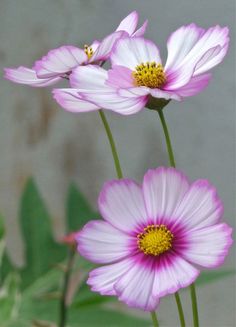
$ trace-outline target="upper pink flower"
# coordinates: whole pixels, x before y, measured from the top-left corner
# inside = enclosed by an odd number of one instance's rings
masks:
[[[112,49],[117,41],[119,39],[124,35],[132,37],[133,36],[142,36],[145,32],[147,25],[147,21],[138,29],[136,30],[138,22],[138,13],[134,11],[121,21],[115,32],[114,32],[106,37],[101,41],[95,40],[90,46],[86,45],[81,49],[70,45],[66,45],[49,51],[48,54],[43,57],[39,60],[35,62],[34,66],[30,69],[25,67],[11,68],[5,68],[5,77],[10,80],[17,83],[31,85],[29,86],[40,87],[47,86],[55,83],[70,74],[73,69],[79,66],[94,63],[99,63],[107,60],[111,53]]]
[[[161,297],[174,293],[180,289],[193,283],[199,274],[199,267],[214,268],[222,264],[232,243],[231,233],[232,229],[226,224],[221,222],[223,207],[214,187],[206,180],[198,180],[190,184],[186,176],[173,168],[160,168],[151,170],[145,174],[142,187],[131,179],[116,180],[106,183],[101,191],[98,202],[100,212],[104,219],[90,222],[77,234],[78,252],[94,263],[106,265],[90,272],[88,282],[92,290],[105,295],[114,295],[129,306],[149,311],[155,310]]]
[[[121,101],[121,111],[117,106],[116,111],[122,114],[130,114],[138,111],[142,109],[146,106],[151,106],[155,105],[155,98],[169,100],[171,99],[180,100],[185,97],[194,95],[202,91],[208,84],[212,74],[206,73],[222,61],[227,51],[229,42],[228,31],[227,27],[221,28],[219,25],[205,30],[193,24],[190,25],[181,27],[170,36],[167,43],[168,54],[166,64],[162,66],[162,61],[157,47],[152,41],[139,37],[125,37],[118,40],[114,48],[110,57],[112,64],[112,69],[107,72],[104,70],[100,69],[99,76],[97,67],[80,67],[74,71],[71,77],[72,87],[77,89],[77,94],[80,99],[82,97],[98,106],[107,109],[114,110],[113,103]],[[129,109],[129,103],[131,100],[136,101],[136,107],[131,112]],[[77,110],[79,112],[80,108],[78,103]],[[63,91],[60,95],[62,100],[63,95]],[[125,98],[128,102],[125,106]],[[67,94],[71,91],[67,90]]]

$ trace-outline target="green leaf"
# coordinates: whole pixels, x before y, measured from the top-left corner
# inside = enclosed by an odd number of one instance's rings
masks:
[[[54,298],[46,295],[59,291],[61,284],[62,271],[56,268],[55,268],[42,275],[38,278],[32,283],[23,290],[20,297],[21,301],[19,307],[19,312],[17,316],[14,321],[9,321],[9,327],[18,327],[18,323],[19,321],[19,326],[30,327],[32,326],[32,321],[37,320],[41,320],[57,322],[58,318],[59,303],[58,298]]]
[[[129,327],[133,326],[138,327],[149,327],[152,321],[141,318],[129,315],[128,313],[125,313],[120,310],[117,310],[100,307],[97,307],[91,307],[83,308],[75,310],[70,310],[68,325],[68,327],[95,327],[93,326],[100,327]]]
[[[229,270],[213,271],[206,271],[202,272],[199,278],[197,279],[196,283],[199,287],[200,286],[219,280],[225,278],[229,276],[235,275],[236,271],[235,269],[227,269]]]
[[[68,192],[67,201],[66,211],[67,221],[66,223],[68,232],[76,231],[80,229],[91,219],[98,219],[99,217],[98,213],[95,212],[91,207],[85,198],[74,183],[72,183],[69,188]]]
[[[58,323],[58,317],[59,303],[56,298],[44,296],[58,290],[62,273],[61,270],[53,269],[36,280],[21,293],[21,303],[19,309],[18,315],[13,322],[11,320],[6,327],[13,327],[17,326],[32,327],[31,322],[36,320],[49,321],[56,323]],[[77,307],[73,305],[69,308],[68,317],[68,322],[67,327],[95,327],[117,327],[122,326],[126,327],[135,326],[145,327],[150,325],[150,321],[134,317],[126,313],[122,312],[116,299],[117,310],[104,307],[105,302],[109,299],[104,296],[106,300],[97,301],[96,305],[82,305]],[[91,292],[86,286],[79,290],[79,296],[83,297],[84,300],[97,296],[103,299],[103,297]]]
[[[22,197],[20,215],[20,222],[24,240],[26,265],[22,272],[22,281],[23,287],[28,285],[47,271],[56,263],[62,260],[65,256],[66,251],[65,247],[55,242],[53,238],[50,218],[43,201],[35,184],[32,178],[30,179],[26,186]]]
[[[0,214],[0,272],[2,272],[1,265],[2,267],[2,262],[5,251],[5,238],[4,240],[5,230],[2,216]],[[0,276],[1,278],[1,273]],[[0,281],[1,283],[1,279]]]
[[[94,292],[91,291],[89,286],[84,282],[79,289],[76,297],[73,302],[72,307],[80,310],[80,308],[85,307],[92,305],[100,305],[107,302],[113,302],[118,300],[114,297],[108,296],[103,296],[98,293]]]
[[[1,214],[0,215],[0,240],[4,238],[3,237],[5,236],[5,230],[3,218]]]
[[[10,273],[4,281],[3,285],[0,289],[0,311],[1,323],[1,327],[5,327],[5,325],[17,315],[19,299],[19,285],[20,279],[18,274],[14,273]]]
[[[3,219],[3,218],[0,214],[0,287],[7,274],[17,269],[12,265],[11,260],[10,260],[6,250],[5,233],[5,229]]]

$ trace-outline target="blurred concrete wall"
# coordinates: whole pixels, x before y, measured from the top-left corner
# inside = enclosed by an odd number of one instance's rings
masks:
[[[199,1],[191,0],[172,1],[168,0],[122,0],[118,1],[100,0],[0,0],[0,58],[1,72],[3,67],[24,65],[29,66],[49,50],[63,44],[71,44],[82,46],[111,32],[128,13],[135,9],[140,12],[141,20],[150,19],[147,37],[151,38],[159,45],[163,57],[166,57],[166,41],[169,34],[181,25],[193,22],[205,27],[217,24],[230,26],[231,32],[231,44],[229,52],[223,63],[214,69],[212,82],[204,92],[181,103],[172,102],[166,109],[166,115],[173,141],[178,166],[192,178],[207,178],[217,187],[225,205],[225,218],[233,226],[235,219],[235,24],[235,0],[222,1],[218,0]],[[18,262],[22,262],[21,242],[16,218],[20,196],[26,179],[31,175],[35,176],[36,180],[52,214],[57,238],[63,234],[64,201],[67,188],[71,179],[75,180],[94,205],[101,186],[105,180],[115,177],[111,154],[98,113],[75,115],[64,112],[52,99],[49,89],[36,89],[14,84],[1,78],[0,93],[1,110],[0,116],[0,208],[6,219],[9,237],[8,241],[12,256]],[[156,113],[145,110],[139,114],[129,117],[122,117],[109,112],[108,117],[115,136],[125,175],[140,180],[147,168],[168,163],[161,127]],[[204,302],[200,305],[203,318],[211,327],[217,313],[217,323],[213,326],[235,326],[235,288],[232,288],[232,277],[199,292]],[[164,303],[161,307],[166,325],[173,325],[174,317],[166,316]],[[236,265],[232,253],[227,262],[227,267]],[[222,314],[218,311],[221,306]]]

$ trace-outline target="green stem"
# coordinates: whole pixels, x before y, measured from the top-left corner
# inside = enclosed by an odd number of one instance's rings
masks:
[[[198,310],[197,301],[196,292],[194,283],[190,285],[191,298],[192,304],[193,321],[194,327],[199,327],[199,325]]]
[[[115,166],[118,179],[121,179],[123,176],[122,172],[118,155],[116,148],[116,147],[112,133],[107,120],[104,113],[102,109],[100,109],[99,112],[100,116],[102,121],[108,138],[110,145],[112,153]]]
[[[68,254],[68,258],[66,270],[64,276],[63,286],[62,295],[60,303],[60,312],[59,323],[59,327],[64,327],[66,326],[67,316],[67,306],[66,301],[69,284],[71,274],[74,261],[75,251],[74,247],[72,248],[70,248]]]
[[[180,297],[177,291],[175,294],[175,298],[178,310],[180,322],[181,327],[185,327],[186,325],[185,326],[185,321],[184,314],[181,302]]]
[[[159,115],[163,129],[165,137],[168,154],[169,158],[170,166],[175,167],[176,167],[174,155],[170,137],[167,125],[165,119],[164,114],[162,109],[157,110],[157,111]],[[181,327],[185,327],[185,321],[183,309],[180,297],[177,291],[175,294],[175,298],[178,310],[179,317],[181,325]],[[195,326],[194,324],[194,327],[197,327],[197,325]],[[196,301],[196,296],[195,299]],[[192,300],[193,302],[193,297]]]
[[[165,119],[162,109],[161,108],[158,112],[161,122],[165,136],[167,149],[168,151],[170,166],[175,167],[176,167],[174,156],[174,155],[172,147],[171,140],[170,138],[168,128]]]
[[[152,311],[151,314],[152,319],[153,323],[153,326],[155,327],[159,327],[159,325],[156,313],[154,312],[156,311]]]

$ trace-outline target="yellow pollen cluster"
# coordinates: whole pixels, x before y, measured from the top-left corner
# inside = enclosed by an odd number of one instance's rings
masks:
[[[165,225],[148,225],[145,229],[144,227],[144,232],[137,235],[138,241],[137,241],[139,249],[146,254],[149,255],[157,256],[165,252],[171,248],[172,246],[173,234],[169,231]]]
[[[89,60],[91,58],[94,52],[93,51],[92,47],[87,45],[84,45],[84,51],[86,54]]]
[[[134,78],[134,82],[136,86],[146,86],[152,88],[158,88],[164,84],[166,80],[166,79],[163,67],[161,64],[157,64],[156,62],[150,62],[152,63],[146,62],[148,63],[140,63],[142,64],[136,66],[135,71],[132,72],[133,78]]]

